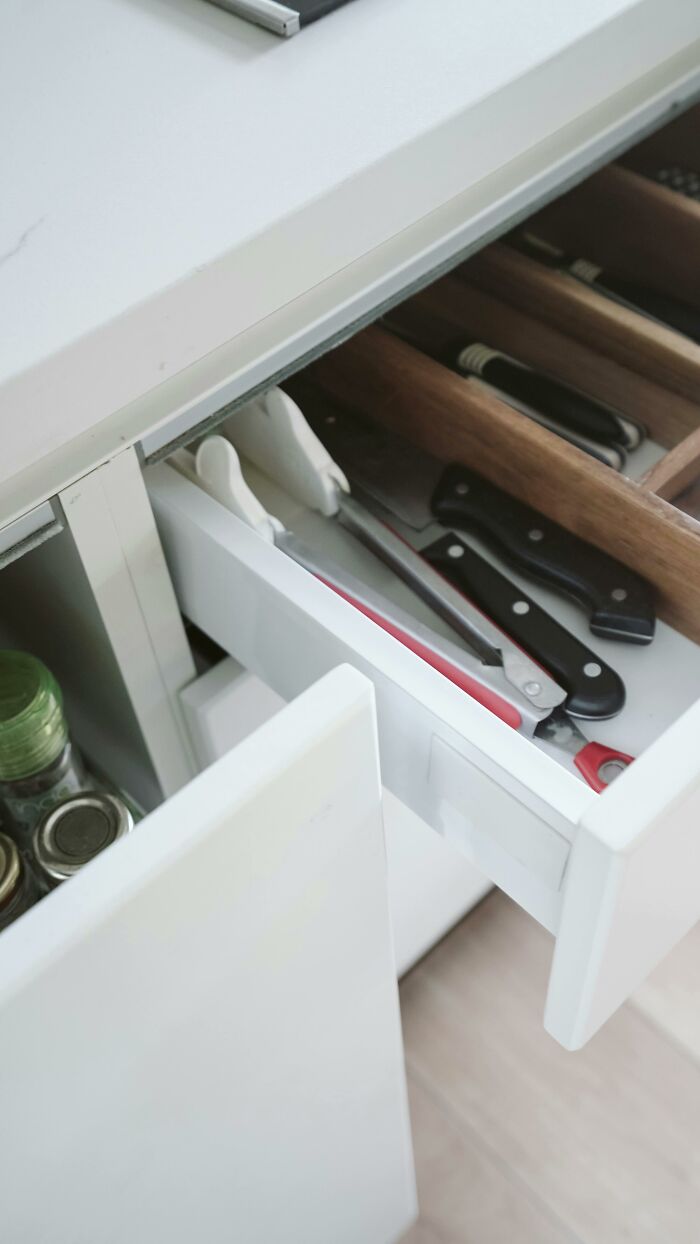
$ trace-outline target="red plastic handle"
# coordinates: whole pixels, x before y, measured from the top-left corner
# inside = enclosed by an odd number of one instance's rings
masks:
[[[576,766],[589,786],[598,793],[602,792],[609,784],[601,776],[600,772],[604,765],[609,764],[621,765],[626,767],[633,762],[634,757],[596,742],[588,742],[578,753],[574,758]]]
[[[521,729],[522,719],[517,709],[509,702],[452,663],[415,637],[404,631],[393,622],[363,603],[357,600],[336,585],[321,576],[317,576],[325,585],[409,649],[437,671],[515,730]]]

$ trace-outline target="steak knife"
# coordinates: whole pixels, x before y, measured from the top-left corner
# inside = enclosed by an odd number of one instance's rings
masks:
[[[444,525],[473,531],[486,540],[512,567],[576,599],[589,614],[591,631],[603,637],[647,644],[654,637],[655,615],[650,586],[640,576],[461,465],[448,466],[397,436],[344,412],[334,411],[308,421],[352,482],[355,492],[382,509],[397,531],[424,554],[444,533]],[[452,559],[451,577],[459,576],[462,588],[480,596],[480,606],[497,621],[508,615],[508,631],[548,669],[553,631],[543,623],[544,612],[523,596],[524,610],[512,596],[520,591],[506,580],[498,596],[476,586],[474,563],[467,552]],[[569,686],[580,686],[580,653],[567,644],[564,655],[555,656],[558,665],[568,667]],[[573,639],[562,626],[557,640]],[[485,571],[481,581],[492,584],[491,576]],[[545,632],[548,640],[542,645],[537,637]],[[446,561],[440,553],[442,571]],[[457,571],[457,561],[465,570]]]

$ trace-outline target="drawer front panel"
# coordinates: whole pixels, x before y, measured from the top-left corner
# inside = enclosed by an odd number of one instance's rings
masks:
[[[0,940],[0,1043],[5,1144],[0,1169],[4,1237],[16,1244],[124,1244],[290,1240],[305,1244],[386,1244],[410,1224],[415,1202],[396,987],[386,897],[386,873],[372,693],[367,681],[346,668],[335,671],[170,800],[126,838],[8,929]]]
[[[697,745],[700,729],[700,702],[693,706],[584,814],[568,866],[565,903],[555,951],[545,1021],[550,1032],[573,1049],[582,1046],[700,918],[700,762]]]

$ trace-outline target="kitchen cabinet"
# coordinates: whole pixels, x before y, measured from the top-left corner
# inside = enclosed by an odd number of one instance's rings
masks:
[[[141,827],[0,936],[0,1032],[8,1121],[3,1190],[13,1240],[187,1239],[198,1226],[211,1239],[394,1240],[410,1221],[415,1208],[381,827],[381,786],[554,934],[554,956],[544,1019],[549,1032],[571,1050],[583,1044],[699,916],[697,811],[700,801],[698,644],[661,626],[649,684],[626,652],[630,745],[642,755],[603,795],[469,698],[208,496],[178,460],[178,449],[379,316],[689,106],[699,90],[700,15],[694,3],[602,0],[575,12],[544,1],[524,19],[515,2],[494,17],[452,2],[427,22],[419,0],[360,0],[286,44],[196,0],[166,4],[74,1],[42,16],[41,39],[26,6],[13,3],[2,16],[3,90],[26,102],[8,140],[17,174],[1,220],[4,454],[0,503],[6,638],[29,642],[56,667],[84,745],[138,793],[151,813]],[[195,671],[182,614],[287,704],[208,767],[191,727]],[[78,1178],[89,1159],[95,1177],[88,1191]],[[28,63],[42,89],[25,94]],[[644,687],[653,687],[659,706],[645,708]]]
[[[44,1239],[149,1241],[163,1232],[174,1241],[235,1238],[308,1240],[384,1238],[413,1215],[414,1195],[396,987],[390,944],[379,781],[370,685],[359,674],[339,668],[148,817],[118,852],[108,852],[6,931],[0,950],[5,1135],[1,1176],[7,1237],[22,1244]],[[36,1195],[36,1172],[42,1171],[42,1195]],[[79,1179],[90,1155],[90,1178]]]

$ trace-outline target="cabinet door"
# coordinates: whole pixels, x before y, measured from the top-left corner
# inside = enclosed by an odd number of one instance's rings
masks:
[[[210,1244],[389,1244],[408,1224],[416,1211],[397,996],[390,940],[372,688],[366,679],[348,667],[336,669],[191,783],[77,876],[22,917],[0,937],[0,1071],[3,1117],[0,1186],[4,1239],[13,1244],[189,1244],[198,1238]]]
[[[397,973],[400,978],[485,895],[491,883],[463,857],[385,788],[383,792],[383,817],[386,843],[389,903]],[[205,672],[180,693],[180,701],[198,762],[204,767],[230,750],[243,736],[278,711],[284,702],[273,690],[229,656]]]

